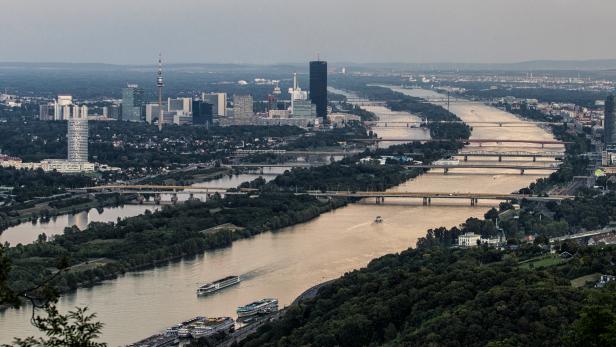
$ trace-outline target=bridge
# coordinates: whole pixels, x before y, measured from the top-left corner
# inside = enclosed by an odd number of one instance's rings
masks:
[[[558,237],[550,238],[549,241],[551,244],[568,240],[582,239],[591,238],[591,237],[606,234],[611,234],[616,232],[616,230],[612,227],[607,227],[602,229],[583,232],[569,235]]]
[[[541,152],[531,152],[523,151],[503,152],[479,151],[470,151],[468,152],[460,152],[452,156],[457,157],[463,157],[465,162],[468,161],[468,157],[497,157],[499,162],[502,162],[504,157],[525,157],[532,158],[532,161],[535,163],[537,158],[548,158],[561,159],[565,157],[565,152],[555,152],[551,151]]]
[[[540,125],[557,125],[562,123],[548,122],[516,121],[478,121],[474,122],[454,121],[431,121],[426,119],[419,121],[367,121],[363,123],[366,125],[375,128],[411,128],[423,125],[432,124],[465,124],[474,127],[533,127]]]
[[[131,194],[137,194],[137,199],[141,204],[145,200],[144,195],[154,195],[155,204],[161,204],[161,194],[171,194],[171,202],[174,204],[178,202],[178,195],[182,194],[189,195],[190,200],[195,199],[195,194],[204,195],[209,199],[213,194],[228,195],[242,195],[251,192],[256,191],[256,189],[244,188],[238,190],[240,191],[228,192],[229,188],[223,187],[195,186],[167,185],[104,185],[100,186],[96,186],[72,189],[71,192],[82,193],[89,193],[100,194],[104,193]]]
[[[347,96],[345,101],[347,103],[359,106],[384,106],[388,105],[386,101],[376,101],[362,98],[358,97],[349,97]]]
[[[317,156],[348,156],[358,154],[363,152],[358,150],[350,151],[309,151],[279,150],[269,149],[267,150],[238,150],[234,152],[234,155],[239,156],[244,156],[256,154],[266,154],[283,155],[306,156],[314,155]]]
[[[405,168],[437,169],[443,169],[445,175],[452,169],[499,169],[503,170],[507,169],[514,170],[519,170],[522,175],[527,171],[534,170],[549,171],[553,171],[558,170],[558,165],[548,166],[541,166],[519,165],[507,165],[485,164],[465,164],[461,165],[433,164],[424,164],[404,165]]]
[[[386,198],[409,198],[422,199],[424,207],[431,205],[432,199],[469,199],[471,206],[476,206],[479,200],[500,200],[502,201],[525,200],[541,202],[558,201],[575,198],[574,196],[564,195],[535,196],[524,194],[509,194],[487,193],[466,193],[426,192],[408,192],[402,191],[398,192],[392,191],[388,192],[368,191],[355,192],[341,191],[328,191],[324,192],[312,191],[307,193],[297,193],[300,194],[306,194],[317,197],[328,198],[354,198],[358,199],[375,198],[377,204],[383,204]]]
[[[546,145],[561,145],[572,144],[573,142],[550,140],[533,140],[511,139],[459,139],[454,141],[456,141],[470,144],[475,143],[479,144],[480,146],[485,143],[493,143],[502,144],[513,143],[536,144],[540,144],[542,149]],[[363,139],[349,139],[349,141],[374,143],[385,142],[401,142],[405,143],[412,142],[448,142],[453,140],[445,139],[420,139],[398,138],[365,138]]]

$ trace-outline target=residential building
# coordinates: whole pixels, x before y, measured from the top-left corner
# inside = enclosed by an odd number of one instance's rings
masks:
[[[39,120],[53,120],[54,118],[54,104],[50,103],[46,103],[48,104],[43,104],[39,105]]]
[[[71,113],[73,104],[72,100],[72,96],[68,95],[58,95],[57,99],[54,102],[54,120],[64,120],[69,118]]]
[[[234,118],[249,119],[254,116],[253,107],[253,99],[251,95],[233,95],[233,106]]]
[[[127,87],[122,90],[122,120],[127,121],[138,122],[142,121],[146,116],[142,114],[145,104],[144,91],[141,87],[140,89],[137,84],[128,84]]]
[[[458,237],[458,246],[465,247],[473,247],[477,246],[480,241],[481,237],[480,235],[477,235],[471,232],[466,232],[468,233],[463,234]]]
[[[327,115],[327,62],[318,60],[320,61],[310,61],[310,99],[316,106],[317,117],[325,118]]]
[[[67,143],[68,141],[68,162],[88,162],[88,110],[86,106],[82,106],[81,108],[77,107],[75,112],[68,120]]]

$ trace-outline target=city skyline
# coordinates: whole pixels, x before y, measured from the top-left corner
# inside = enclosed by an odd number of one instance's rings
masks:
[[[3,4],[5,10],[0,13],[0,29],[11,34],[3,36],[0,41],[7,49],[0,53],[0,62],[93,62],[120,64],[146,64],[161,50],[169,63],[245,63],[268,64],[313,60],[319,55],[331,62],[384,63],[394,62],[427,63],[451,62],[458,63],[508,63],[532,60],[576,60],[616,58],[616,46],[601,44],[616,39],[616,34],[609,30],[610,13],[616,10],[616,4],[595,0],[546,0],[538,3],[524,0],[511,4],[501,0],[488,3],[478,0],[459,1],[445,0],[437,2],[388,0],[375,7],[372,2],[343,0],[331,3],[322,0],[291,4],[279,0],[241,1],[212,1],[207,4],[191,0],[178,4],[159,1],[143,1],[121,2],[114,0],[103,3],[87,4],[72,0],[61,0],[48,5],[28,0]],[[57,45],[58,42],[77,42],[89,44]],[[195,40],[208,43],[200,45],[192,44]],[[318,18],[318,25],[313,25],[311,18]],[[27,26],[20,18],[29,18]],[[574,50],[569,43],[577,42]]]

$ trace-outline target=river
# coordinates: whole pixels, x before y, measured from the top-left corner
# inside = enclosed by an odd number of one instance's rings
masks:
[[[413,246],[428,228],[443,226],[450,227],[460,224],[470,217],[480,217],[497,201],[480,202],[479,207],[470,207],[468,201],[434,201],[432,206],[426,207],[417,201],[399,199],[383,205],[355,204],[322,215],[309,222],[235,242],[231,247],[207,253],[197,257],[176,262],[170,265],[145,271],[130,273],[92,288],[81,289],[60,299],[58,307],[62,313],[77,306],[87,305],[105,325],[102,338],[112,346],[134,342],[180,321],[198,315],[235,317],[235,308],[262,297],[278,297],[281,306],[287,305],[304,290],[320,282],[341,276],[346,272],[363,267],[372,259],[390,253],[399,252]],[[447,175],[433,171],[392,189],[404,191],[477,192],[508,193],[528,185],[540,176],[534,175],[520,175],[513,172],[488,170],[478,175],[477,169],[466,169],[459,173],[454,170]],[[0,314],[0,343],[8,343],[15,336],[23,336],[36,333],[29,323],[30,307],[19,310],[8,310]],[[518,120],[513,115],[488,106],[472,103],[451,104],[451,110],[466,121],[489,120]],[[474,128],[473,138],[497,138],[552,139],[551,135],[537,127],[513,128],[496,128]],[[208,297],[198,298],[195,294],[196,287],[200,284],[221,278],[231,274],[241,275],[243,280],[240,284]],[[397,137],[408,135],[408,128],[392,128],[379,135]],[[391,120],[391,111],[374,109],[382,120]],[[385,221],[380,224],[372,223],[378,214]],[[512,149],[493,144],[493,149],[508,151]],[[401,90],[410,94],[422,93],[416,90]]]

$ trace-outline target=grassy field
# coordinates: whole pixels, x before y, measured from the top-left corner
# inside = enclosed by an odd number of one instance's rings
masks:
[[[521,268],[528,269],[545,267],[549,267],[561,264],[563,261],[558,255],[550,254],[543,256],[539,257],[530,259],[519,263]]]
[[[579,288],[585,286],[588,282],[595,283],[598,281],[601,275],[600,273],[596,273],[592,274],[576,278],[570,281],[573,288]]]

